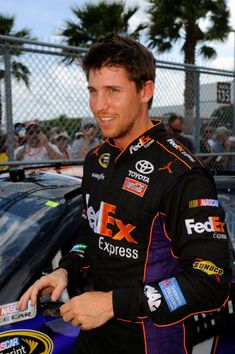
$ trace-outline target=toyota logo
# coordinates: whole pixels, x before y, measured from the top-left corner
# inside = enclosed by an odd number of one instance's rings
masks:
[[[142,173],[143,174],[149,174],[153,172],[154,168],[153,164],[148,161],[144,160],[141,160],[137,162],[135,166],[138,172]]]

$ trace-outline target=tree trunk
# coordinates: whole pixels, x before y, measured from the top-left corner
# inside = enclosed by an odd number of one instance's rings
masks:
[[[185,133],[189,134],[192,133],[194,122],[194,116],[195,94],[195,72],[193,68],[189,66],[185,66],[185,87],[184,94],[185,126]],[[196,37],[195,34],[195,24],[193,23],[189,23],[186,32],[186,38],[184,50],[185,55],[184,62],[186,64],[195,64]]]

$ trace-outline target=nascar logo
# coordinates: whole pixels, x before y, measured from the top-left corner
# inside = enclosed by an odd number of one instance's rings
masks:
[[[219,207],[219,203],[218,200],[210,199],[197,199],[189,201],[189,208],[201,207],[205,206],[214,207]]]

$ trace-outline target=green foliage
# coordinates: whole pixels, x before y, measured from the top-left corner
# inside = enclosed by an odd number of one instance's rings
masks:
[[[5,35],[13,37],[21,38],[26,39],[32,39],[31,36],[30,30],[24,28],[19,31],[15,31],[14,29],[15,23],[15,16],[9,16],[1,14],[0,15],[0,35]],[[29,80],[30,72],[28,68],[22,63],[11,58],[11,69],[13,77],[18,81],[23,81],[28,88],[29,86]],[[22,53],[22,49],[21,51],[22,44],[17,42],[13,44],[17,47],[15,48],[11,52],[12,57],[18,57],[23,54]],[[3,79],[4,75],[4,68],[0,70],[0,80]],[[0,55],[4,55],[4,52],[0,52]],[[0,38],[0,43],[2,42]]]
[[[233,129],[234,123],[233,125],[234,115],[234,109],[232,103],[231,105],[223,106],[219,108],[214,110],[211,115],[211,117],[215,117],[214,122],[215,125],[218,126],[224,126],[230,129]]]
[[[60,132],[61,131],[67,130],[66,131],[70,137],[70,138],[74,139],[75,133],[79,131],[81,127],[82,117],[81,118],[77,117],[78,118],[69,118],[65,115],[60,115],[59,117],[49,120],[41,121],[40,119],[40,126],[43,132],[48,135],[48,134],[52,128],[59,128]]]
[[[104,0],[97,3],[99,4],[86,3],[83,8],[75,6],[71,9],[76,19],[75,21],[67,20],[65,24],[65,28],[61,30],[60,35],[64,36],[67,44],[70,45],[77,46],[88,47],[100,37],[110,32],[114,32],[125,35],[129,35],[137,39],[139,38],[140,32],[147,26],[141,23],[133,32],[129,32],[129,27],[128,22],[133,15],[137,12],[138,6],[125,10],[125,3],[122,1],[115,1],[111,3]]]
[[[171,50],[176,42],[180,41],[181,45],[181,49],[184,53],[185,57],[185,63],[195,64],[195,52],[198,45],[199,47],[198,53],[207,58],[215,57],[215,52],[213,48],[208,46],[206,42],[217,41],[223,41],[227,38],[231,28],[229,25],[229,11],[225,0],[173,0],[149,0],[150,7],[149,9],[150,19],[148,37],[150,47],[157,48],[159,52],[163,52]],[[205,29],[205,22],[207,26]]]
[[[26,38],[30,39],[31,37],[30,32],[32,31],[28,30],[30,29],[24,28],[19,31],[14,31],[15,21],[15,15],[11,16],[0,14],[0,35],[15,36],[13,37],[23,38],[27,39]]]

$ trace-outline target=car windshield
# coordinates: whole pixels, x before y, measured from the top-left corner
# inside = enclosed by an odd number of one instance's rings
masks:
[[[17,262],[20,256],[25,248],[39,232],[39,226],[36,221],[31,219],[27,219],[22,216],[17,215],[6,211],[0,218],[0,279],[8,274]]]
[[[6,279],[12,272],[23,264],[27,263],[29,253],[37,255],[38,247],[45,241],[45,235],[50,232],[53,222],[57,218],[61,218],[64,212],[66,201],[65,196],[72,191],[79,189],[81,183],[79,179],[69,176],[58,175],[46,172],[48,173],[28,174],[24,180],[20,181],[14,182],[7,176],[1,176],[0,193],[0,286],[2,286]]]

